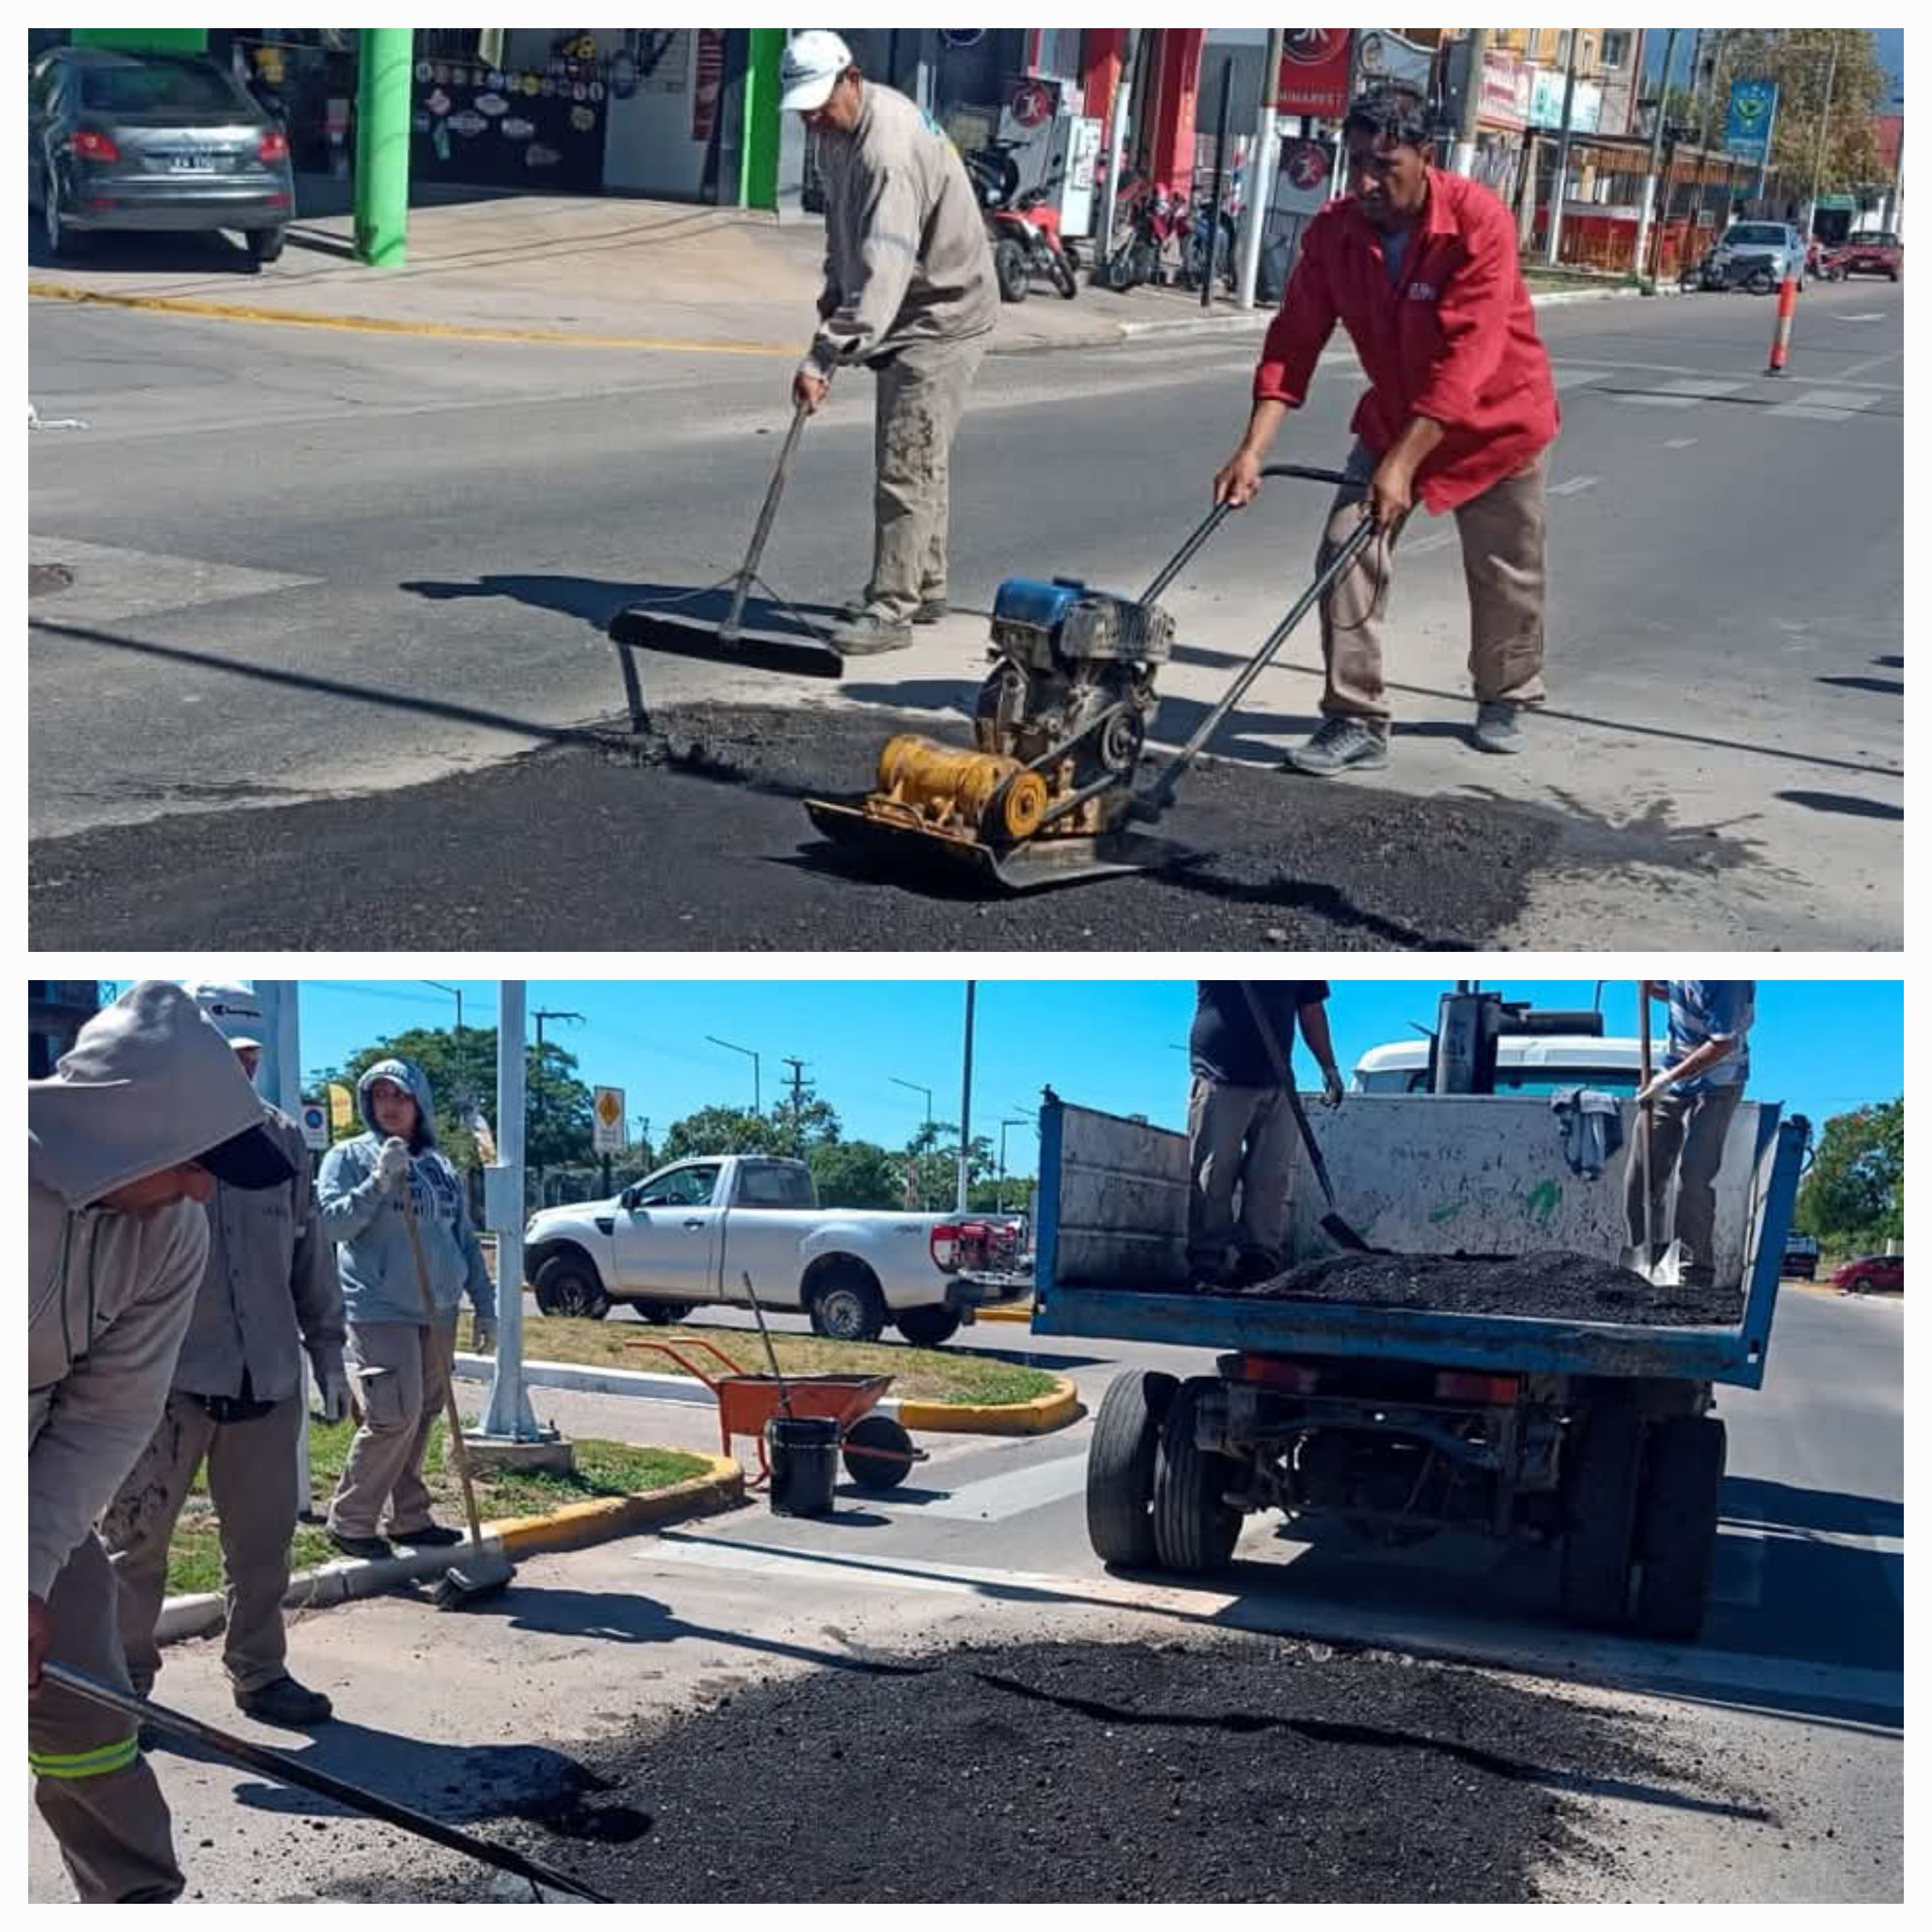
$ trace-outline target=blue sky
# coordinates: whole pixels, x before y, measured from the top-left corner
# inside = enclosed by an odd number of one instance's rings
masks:
[[[749,1058],[706,1040],[711,1034],[759,1054],[762,1100],[769,1108],[789,1075],[781,1056],[795,1055],[842,1117],[848,1136],[900,1146],[925,1118],[925,1096],[893,1084],[896,1078],[932,1089],[934,1118],[956,1120],[960,1092],[964,981],[529,982],[526,1004],[581,1012],[584,1024],[548,1023],[547,1034],[577,1054],[586,1081],[625,1088],[628,1113],[648,1116],[658,1136],[675,1119],[706,1103],[750,1104],[754,1071]],[[974,1127],[998,1139],[1000,1119],[1031,1114],[1044,1083],[1072,1100],[1178,1126],[1184,1109],[1192,981],[982,981],[976,1032]],[[1903,1092],[1903,994],[1897,981],[1761,981],[1753,1050],[1753,1093],[1822,1119]],[[303,982],[300,1020],[304,1071],[338,1064],[358,1048],[412,1026],[452,1024],[454,1001],[422,982]],[[1445,980],[1333,982],[1330,1021],[1344,1071],[1368,1047],[1411,1036],[1410,1022],[1430,1023]],[[1510,980],[1498,982],[1507,996],[1546,1006],[1589,1006],[1594,983]],[[1603,989],[1607,1032],[1634,1034],[1636,1008],[1633,982],[1612,982]],[[496,982],[461,982],[467,1024],[494,1024]],[[1032,1133],[1018,1126],[1007,1130],[1008,1162],[1015,1171],[1031,1166]]]
[[[1894,78],[1902,92],[1904,70],[1904,29],[1871,29],[1880,64]],[[1672,79],[1688,86],[1697,30],[1680,29]],[[1654,70],[1661,64],[1669,31],[1666,28],[1646,30],[1646,57],[1647,67]]]

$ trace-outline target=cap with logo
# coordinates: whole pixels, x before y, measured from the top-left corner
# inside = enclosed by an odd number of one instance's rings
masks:
[[[849,46],[838,34],[826,29],[808,29],[796,35],[786,45],[781,64],[782,111],[812,112],[824,106],[842,75],[854,64]]]
[[[187,988],[202,1013],[232,1046],[261,1048],[265,1044],[266,1018],[260,998],[248,988],[236,982],[188,982]]]

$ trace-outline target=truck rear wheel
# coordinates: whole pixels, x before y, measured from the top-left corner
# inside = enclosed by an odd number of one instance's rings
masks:
[[[1176,1378],[1156,1372],[1129,1370],[1115,1377],[1102,1399],[1089,1451],[1086,1484],[1087,1521],[1090,1546],[1105,1564],[1143,1570],[1154,1566],[1156,1554],[1152,1510],[1156,1464],[1163,1419],[1179,1385]]]
[[[1726,1449],[1724,1424],[1714,1417],[1676,1417],[1654,1424],[1646,1445],[1636,1534],[1639,1573],[1634,1624],[1646,1636],[1687,1640],[1696,1638],[1702,1627],[1717,1538]]]
[[[1629,1390],[1613,1389],[1599,1396],[1587,1408],[1564,1484],[1567,1527],[1562,1541],[1559,1590],[1562,1612],[1571,1622],[1599,1628],[1619,1628],[1627,1622],[1642,1435],[1640,1412]]]
[[[582,1256],[566,1254],[555,1256],[539,1269],[532,1287],[540,1312],[547,1316],[602,1320],[611,1307],[594,1264]]]
[[[923,1348],[938,1348],[950,1340],[958,1331],[961,1324],[959,1315],[941,1305],[902,1310],[893,1317],[894,1324],[907,1343]]]
[[[1194,1439],[1196,1416],[1202,1396],[1213,1384],[1190,1380],[1181,1384],[1168,1408],[1163,1425],[1154,1484],[1153,1528],[1159,1567],[1184,1575],[1208,1574],[1225,1567],[1230,1559],[1242,1526],[1243,1512],[1222,1498],[1238,1477],[1238,1466],[1226,1456],[1198,1448]]]
[[[848,1264],[827,1272],[815,1283],[812,1293],[809,1317],[813,1333],[824,1338],[845,1342],[872,1342],[880,1338],[887,1315],[881,1294],[869,1270]]]

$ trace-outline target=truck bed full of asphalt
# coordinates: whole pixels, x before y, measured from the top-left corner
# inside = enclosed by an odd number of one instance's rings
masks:
[[[1548,814],[1463,796],[1426,798],[1224,761],[1196,768],[1160,834],[1196,855],[1166,872],[1007,897],[940,867],[882,868],[835,851],[807,820],[802,800],[862,792],[886,738],[907,728],[969,742],[968,728],[884,711],[692,705],[659,715],[646,739],[590,733],[480,770],[378,795],[186,814],[37,842],[30,853],[31,943],[43,950],[110,946],[427,950],[1461,950],[1480,946],[1510,926],[1562,836]]]
[[[1454,1313],[1658,1326],[1735,1326],[1743,1316],[1743,1298],[1736,1287],[1658,1286],[1618,1264],[1575,1252],[1555,1250],[1498,1259],[1434,1255],[1339,1254],[1306,1262],[1239,1292],[1245,1297]]]
[[[590,1748],[600,1798],[625,1823],[607,1833],[586,1810],[562,1831],[507,1827],[522,1849],[625,1901],[1534,1901],[1558,1876],[1623,1870],[1624,1828],[1600,1824],[1588,1802],[1593,1790],[1762,1817],[1755,1805],[1711,1790],[1711,1772],[1654,1721],[1408,1657],[1240,1636],[1150,1643],[1055,1641],[954,1650],[930,1659],[862,1661],[764,1684],[662,1730]],[[471,1870],[451,1886],[424,1880],[422,1897],[491,1896],[490,1875]]]

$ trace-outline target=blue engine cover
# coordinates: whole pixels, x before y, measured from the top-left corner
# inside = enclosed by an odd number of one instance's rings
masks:
[[[1058,632],[1069,610],[1090,594],[1085,584],[1065,580],[1046,580],[1014,578],[1004,581],[998,588],[992,613],[994,621],[1031,626],[1052,633]]]

